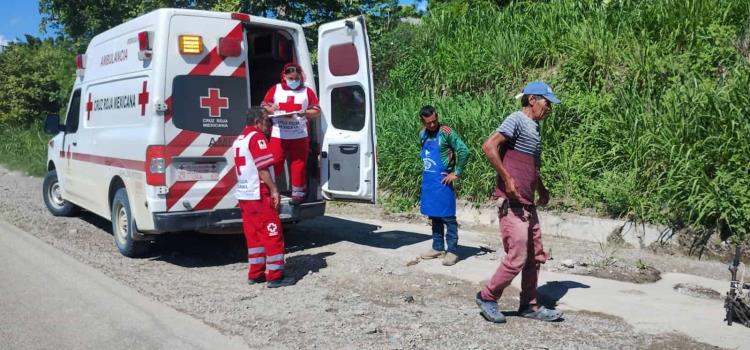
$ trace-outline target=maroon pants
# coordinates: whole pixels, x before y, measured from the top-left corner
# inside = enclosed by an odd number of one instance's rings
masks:
[[[260,200],[239,200],[243,222],[243,227],[247,245],[249,269],[248,274],[248,279],[260,279],[264,274],[267,282],[283,278],[284,260],[284,251],[285,251],[282,228],[277,210],[273,208],[273,200],[268,194],[262,193]]]
[[[536,209],[532,207],[528,209],[520,208],[499,209],[500,231],[504,248],[506,253],[500,265],[492,277],[481,291],[481,298],[487,300],[496,300],[500,298],[505,288],[509,286],[514,278],[521,272],[522,278],[522,288],[520,296],[520,305],[537,304],[537,285],[539,266],[547,260],[547,256],[542,247],[540,226]]]

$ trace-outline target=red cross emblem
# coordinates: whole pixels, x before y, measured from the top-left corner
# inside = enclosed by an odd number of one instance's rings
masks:
[[[208,88],[208,96],[200,96],[200,107],[209,109],[209,116],[214,117],[221,117],[221,110],[229,108],[229,98],[220,96],[220,89],[216,88]]]
[[[145,116],[145,111],[149,98],[149,94],[147,90],[147,81],[144,81],[143,84],[142,90],[143,91],[138,94],[138,103],[141,107],[141,116]]]
[[[88,101],[86,104],[87,120],[90,120],[90,114],[93,109],[92,94],[90,93],[89,92]]]
[[[244,166],[246,165],[246,161],[245,157],[240,156],[240,150],[239,148],[235,148],[235,165],[236,173],[237,175],[241,175],[240,166]]]
[[[302,105],[300,104],[295,104],[294,101],[295,100],[294,96],[288,96],[286,102],[278,104],[279,108],[285,112],[295,112],[299,111],[302,107]]]

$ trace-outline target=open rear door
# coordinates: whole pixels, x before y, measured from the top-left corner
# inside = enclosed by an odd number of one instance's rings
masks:
[[[374,97],[374,90],[369,43],[364,20],[362,16],[329,23],[319,26],[318,58],[319,96],[322,111],[321,124],[321,169],[322,195],[327,200],[376,202],[377,173]]]

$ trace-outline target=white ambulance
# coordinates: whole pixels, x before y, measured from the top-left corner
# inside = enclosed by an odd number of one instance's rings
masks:
[[[296,61],[303,69],[309,86],[315,89],[313,70],[303,29],[299,24],[242,14],[178,9],[160,9],[123,23],[94,37],[84,54],[76,57],[77,75],[66,116],[47,116],[45,131],[55,136],[48,143],[48,173],[43,184],[43,199],[49,210],[57,216],[74,216],[81,208],[111,220],[115,245],[124,256],[143,256],[159,233],[185,231],[216,232],[241,231],[241,216],[233,191],[236,181],[231,145],[244,126],[248,108],[260,104],[268,88],[279,82],[282,65]],[[377,177],[374,96],[368,37],[363,17],[323,24],[318,31],[318,90],[322,112],[321,119],[310,121],[311,143],[308,165],[308,196],[302,205],[289,205],[286,195],[279,210],[283,222],[292,222],[323,215],[326,200],[375,202]],[[282,194],[290,195],[287,173],[276,175]]]

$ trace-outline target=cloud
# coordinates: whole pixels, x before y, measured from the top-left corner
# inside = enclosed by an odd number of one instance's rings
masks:
[[[5,46],[11,42],[7,39],[6,39],[4,35],[0,34],[0,46]]]
[[[18,17],[12,17],[9,21],[10,26],[15,26],[22,23],[22,19]]]

